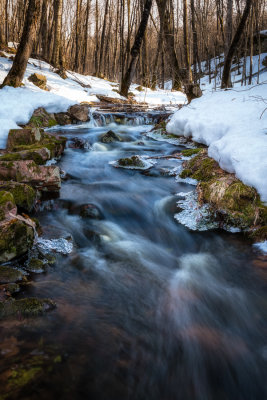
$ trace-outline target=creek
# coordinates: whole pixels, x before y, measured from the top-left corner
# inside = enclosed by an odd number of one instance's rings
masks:
[[[34,275],[34,282],[17,296],[49,297],[57,303],[56,309],[37,319],[1,323],[0,372],[12,370],[17,363],[27,364],[32,356],[45,356],[53,348],[57,356],[53,369],[41,375],[21,393],[6,398],[25,400],[59,399],[128,400],[266,400],[267,328],[267,308],[266,275],[254,266],[259,256],[242,235],[217,230],[195,232],[178,223],[173,216],[177,211],[177,193],[192,191],[192,186],[183,182],[177,182],[169,171],[181,164],[182,160],[158,158],[152,168],[144,171],[113,167],[109,162],[134,155],[154,157],[168,155],[181,151],[185,147],[153,139],[144,134],[152,128],[149,121],[141,118],[119,125],[109,120],[107,125],[99,126],[93,122],[79,126],[63,127],[60,133],[70,139],[77,137],[88,142],[88,149],[67,148],[59,164],[68,176],[63,183],[59,199],[46,201],[36,215],[43,227],[45,237],[49,239],[60,236],[71,237],[75,246],[68,256],[58,255],[56,264],[48,268],[45,274]],[[102,143],[101,136],[111,129],[122,138],[122,142]],[[82,218],[79,214],[82,205],[88,205],[94,216]]]

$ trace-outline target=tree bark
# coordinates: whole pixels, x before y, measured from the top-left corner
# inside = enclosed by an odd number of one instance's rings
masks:
[[[52,58],[52,63],[55,68],[59,68],[60,67],[59,62],[60,55],[61,37],[61,24],[62,18],[63,0],[54,0],[54,42]]]
[[[231,44],[229,50],[225,59],[223,74],[222,79],[221,88],[228,88],[232,86],[231,81],[231,75],[230,73],[232,62],[233,57],[236,49],[238,45],[246,24],[250,11],[252,3],[252,0],[247,0],[243,14]]]
[[[1,88],[7,85],[10,86],[17,87],[21,86],[22,81],[27,65],[28,60],[31,54],[32,49],[36,36],[38,28],[41,8],[41,0],[29,0],[29,4],[28,7],[21,40],[12,66],[10,70],[1,87]]]

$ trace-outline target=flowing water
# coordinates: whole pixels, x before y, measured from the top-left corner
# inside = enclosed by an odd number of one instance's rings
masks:
[[[168,172],[182,161],[171,159],[153,159],[157,162],[147,171],[116,168],[108,162],[137,154],[152,157],[175,153],[183,148],[166,142],[158,142],[144,135],[152,126],[142,125],[111,125],[99,127],[93,121],[85,126],[65,128],[61,133],[70,138],[77,137],[88,140],[90,148],[81,150],[68,148],[59,165],[67,174],[59,199],[47,202],[38,215],[47,238],[72,236],[75,249],[68,256],[58,255],[56,264],[48,268],[45,274],[35,275],[33,283],[18,296],[50,297],[57,302],[57,308],[41,318],[3,323],[0,330],[0,371],[8,376],[17,364],[29,365],[32,357],[55,355],[53,367],[39,374],[34,384],[28,385],[23,392],[9,398],[20,399],[166,400],[266,400],[267,328],[267,306],[265,262],[240,235],[221,231],[195,232],[189,230],[174,219],[177,208],[177,192],[191,192],[192,185],[177,182]],[[124,141],[107,144],[100,142],[101,135],[110,129],[119,134]],[[80,218],[79,205],[90,204],[96,218]]]

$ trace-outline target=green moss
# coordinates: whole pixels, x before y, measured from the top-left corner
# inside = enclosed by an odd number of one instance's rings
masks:
[[[191,170],[189,169],[185,169],[180,173],[180,177],[184,179],[190,176],[191,174]]]
[[[9,389],[13,390],[16,389],[21,389],[37,378],[38,375],[42,372],[42,368],[40,367],[32,367],[28,369],[21,368],[17,368],[19,369],[13,371],[11,376],[9,377],[8,382]]]
[[[201,150],[202,152],[203,148],[197,148],[195,149],[188,149],[181,151],[181,154],[186,157],[189,157],[193,155],[198,154]]]
[[[0,283],[14,283],[22,280],[24,276],[22,272],[14,268],[6,266],[0,266]]]
[[[122,166],[131,166],[143,168],[145,166],[142,160],[137,156],[131,156],[133,157],[119,159],[118,162],[119,165]]]
[[[36,258],[32,258],[29,262],[27,267],[26,268],[27,271],[35,273],[40,273],[44,272],[45,268],[45,264],[44,261],[41,260]]]
[[[1,303],[0,314],[0,318],[14,317],[18,316],[29,317],[35,317],[43,315],[46,312],[55,308],[56,306],[52,300],[48,299],[26,298],[24,299],[15,300],[11,301],[8,301]]]
[[[4,206],[5,205],[9,202],[15,203],[14,202],[14,198],[12,194],[13,193],[11,193],[7,191],[0,191],[0,206]]]
[[[24,184],[20,184],[22,185],[15,185],[14,188],[10,188],[10,192],[11,192],[14,198],[14,200],[17,206],[28,211],[31,211],[35,203],[36,197],[36,192],[31,186]]]
[[[25,254],[30,247],[32,247],[34,239],[34,231],[30,226],[19,220],[14,219],[4,225],[0,231],[0,262],[5,262],[10,260],[18,256]]]
[[[12,153],[8,153],[0,157],[0,161],[12,161],[21,160],[21,158],[20,154]]]
[[[137,87],[134,89],[140,92],[144,91],[144,89],[141,85]]]
[[[218,165],[213,159],[206,157],[208,158],[202,158],[202,155],[199,155],[190,160],[187,166],[187,169],[192,171],[190,175],[187,175],[199,181],[203,181],[206,182],[214,178],[215,172],[217,168],[218,170]]]
[[[51,118],[50,118],[48,122],[48,127],[52,127],[56,125],[57,125],[57,121],[55,119]]]
[[[42,125],[42,121],[41,117],[37,116],[32,116],[29,122],[29,124],[34,126],[37,127],[42,127],[43,123]]]

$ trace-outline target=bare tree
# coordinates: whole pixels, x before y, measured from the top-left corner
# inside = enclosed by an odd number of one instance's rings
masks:
[[[131,50],[131,58],[129,67],[126,72],[122,79],[121,84],[121,89],[120,91],[123,96],[127,97],[128,95],[129,88],[131,84],[135,71],[138,57],[147,26],[148,21],[153,1],[154,0],[146,0],[143,12],[141,21],[135,39],[133,46]]]
[[[238,45],[246,24],[248,18],[252,4],[252,0],[246,0],[244,11],[239,24],[237,28],[236,32],[232,41],[225,60],[223,73],[221,87],[223,88],[227,88],[232,86],[231,81],[231,74],[230,74],[232,62],[233,57]]]
[[[8,85],[9,86],[17,87],[21,86],[22,81],[32,49],[36,36],[38,28],[41,8],[41,0],[29,0],[29,3],[27,11],[26,18],[21,39],[14,61],[12,66],[1,87]]]

